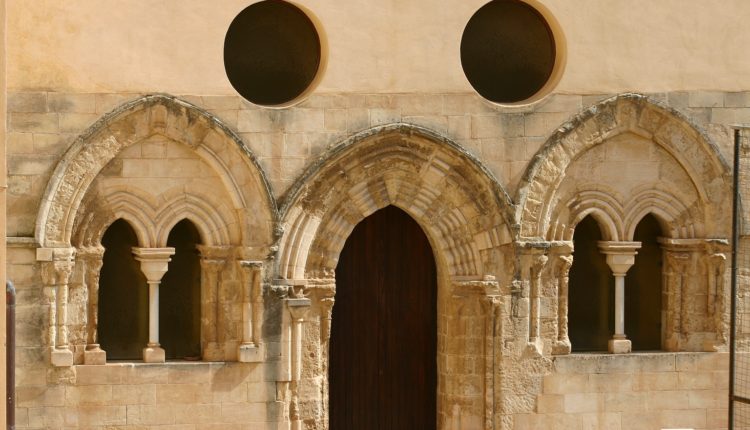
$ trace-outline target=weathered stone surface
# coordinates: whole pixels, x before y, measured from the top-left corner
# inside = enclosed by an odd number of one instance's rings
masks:
[[[217,326],[225,341],[204,341],[204,358],[215,363],[104,364],[102,354],[86,359],[87,297],[80,260],[71,276],[68,315],[73,367],[48,371],[51,358],[38,339],[48,338],[50,307],[40,285],[38,264],[20,251],[11,252],[9,272],[19,286],[21,346],[19,350],[19,428],[129,426],[183,428],[268,428],[300,418],[309,428],[322,428],[326,411],[326,318],[335,299],[335,270],[338,254],[352,227],[371,211],[392,203],[410,212],[430,236],[439,268],[438,367],[439,425],[457,428],[649,428],[722,425],[727,369],[726,354],[677,352],[725,348],[727,306],[725,249],[702,239],[728,236],[726,204],[730,195],[725,166],[712,142],[695,126],[714,121],[711,139],[730,139],[726,124],[747,114],[743,93],[660,93],[658,102],[627,94],[591,107],[603,96],[554,95],[533,106],[497,108],[471,94],[318,94],[286,110],[260,109],[230,96],[191,95],[192,107],[167,96],[150,96],[118,108],[133,94],[92,94],[22,93],[14,95],[9,144],[9,187],[10,229],[33,234],[34,218],[43,211],[42,243],[86,248],[97,244],[109,224],[118,217],[138,217],[138,232],[153,246],[164,246],[170,224],[186,217],[198,225],[204,246],[229,245],[223,268],[202,285],[217,285],[217,296],[203,300],[202,317],[217,307],[225,319],[210,319],[203,327]],[[665,253],[688,253],[695,265],[682,267],[667,260],[665,348],[675,352],[608,355],[570,354],[571,345],[562,329],[567,323],[559,255],[574,259],[576,254],[555,251],[571,241],[576,222],[590,210],[599,210],[611,240],[629,240],[641,216],[651,210],[665,219]],[[247,254],[273,268],[262,278],[262,346],[242,346],[244,281],[236,261]],[[308,296],[312,305],[302,324],[300,381],[292,381],[288,312],[278,305],[290,290]],[[524,266],[517,244],[533,241],[548,262],[536,268]],[[684,302],[675,301],[674,289],[681,285]],[[52,177],[52,193],[46,193],[49,173],[59,164]],[[90,135],[76,136],[95,121]],[[278,209],[273,196],[283,197]]]

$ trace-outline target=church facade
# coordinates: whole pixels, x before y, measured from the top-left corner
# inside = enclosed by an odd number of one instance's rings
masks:
[[[7,1],[8,276],[17,288],[16,415],[18,429],[320,429],[333,428],[546,429],[721,429],[727,426],[732,180],[732,126],[750,120],[750,60],[732,55],[750,36],[739,19],[750,7],[738,0],[724,10],[706,11],[699,1],[639,4],[644,10],[609,2],[521,1],[379,4],[318,1],[287,3],[310,19],[319,41],[314,73],[299,92],[268,104],[256,87],[245,87],[230,74],[227,29],[252,4],[236,1],[163,5],[141,2],[132,10],[79,0],[60,5]],[[544,21],[552,56],[542,81],[512,83],[512,89],[531,84],[532,92],[518,96],[490,84],[504,70],[471,70],[471,23],[485,6],[508,3]],[[744,310],[747,285],[741,283],[740,310]]]

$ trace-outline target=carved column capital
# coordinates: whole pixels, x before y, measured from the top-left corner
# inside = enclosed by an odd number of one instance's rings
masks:
[[[637,254],[637,250],[641,248],[641,242],[604,241],[599,241],[598,246],[600,250],[606,257],[606,261],[615,276],[624,276],[635,262],[635,257]]]
[[[573,255],[557,255],[555,259],[555,264],[554,268],[556,276],[561,278],[568,277],[570,269],[572,265],[573,261]]]
[[[46,261],[41,261],[41,275],[43,283],[48,286],[54,286],[63,284],[67,284],[69,280],[75,265],[75,248],[65,248],[66,250],[70,250],[54,256],[53,259]]]
[[[149,283],[159,282],[168,269],[168,264],[171,260],[171,256],[175,254],[175,248],[171,247],[157,248],[149,248],[133,247],[132,251],[136,260],[140,262],[141,269]]]

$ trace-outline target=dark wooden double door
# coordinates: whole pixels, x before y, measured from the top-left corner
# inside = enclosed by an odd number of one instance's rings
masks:
[[[336,299],[333,311],[330,347],[329,384],[329,422],[331,430],[416,430],[436,428],[436,271],[434,257],[427,238],[417,223],[403,211],[392,205],[376,212],[356,226],[345,244],[336,271]]]

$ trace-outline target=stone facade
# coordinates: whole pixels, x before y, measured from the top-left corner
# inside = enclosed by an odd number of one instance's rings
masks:
[[[554,94],[530,106],[499,108],[471,94],[314,94],[294,108],[262,109],[230,96],[161,95],[17,92],[9,94],[8,153],[8,271],[18,290],[18,428],[162,428],[166,429],[327,428],[327,350],[336,289],[334,270],[344,242],[357,223],[378,209],[394,204],[416,219],[431,241],[438,269],[438,422],[441,429],[609,428],[618,429],[677,427],[716,429],[725,427],[729,287],[727,258],[731,208],[730,123],[749,120],[749,93],[677,92],[662,94],[580,95]],[[104,230],[118,218],[132,224],[142,251],[166,250],[169,229],[182,219],[193,221],[201,236],[201,346],[204,362],[126,363],[108,361],[97,341],[97,296]],[[607,251],[632,243],[635,226],[646,213],[656,216],[663,230],[663,352],[604,355],[572,353],[568,330],[568,273],[575,258],[573,235],[576,224],[590,214],[601,226]]]

